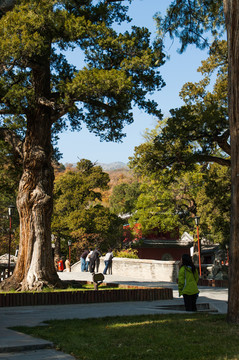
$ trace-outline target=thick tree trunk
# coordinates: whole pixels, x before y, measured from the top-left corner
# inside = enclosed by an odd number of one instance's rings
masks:
[[[38,118],[28,122],[28,129],[25,140],[23,152],[24,164],[24,171],[20,183],[17,204],[20,220],[20,242],[18,260],[13,276],[6,281],[3,288],[13,288],[21,290],[40,290],[45,286],[50,286],[61,285],[55,269],[54,264],[51,247],[51,225],[52,203],[52,196],[54,175],[51,163],[51,137],[50,122],[41,114]]]
[[[239,0],[224,0],[224,9],[227,27],[228,43],[229,78],[229,115],[231,144],[231,163],[232,183],[231,232],[229,260],[230,265],[229,270],[229,291],[228,314],[228,321],[232,322],[239,323],[239,268],[238,264],[239,258]]]
[[[17,205],[20,219],[20,239],[18,261],[12,277],[11,277],[1,284],[1,288],[6,289],[13,288],[21,290],[40,290],[45,286],[60,286],[61,283],[54,266],[54,260],[52,255],[51,242],[51,218],[52,212],[54,172],[51,163],[52,147],[51,142],[52,110],[40,100],[50,98],[50,75],[49,54],[43,57],[38,59],[38,64],[34,64],[32,71],[32,75],[35,92],[35,103],[31,104],[31,110],[27,115],[27,130],[23,148],[23,174],[20,181],[17,201]]]

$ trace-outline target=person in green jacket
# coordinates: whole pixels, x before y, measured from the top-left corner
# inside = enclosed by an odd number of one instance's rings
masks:
[[[184,254],[182,257],[182,266],[180,267],[178,280],[178,284],[179,296],[183,295],[184,299],[184,302],[186,311],[197,311],[196,303],[199,292],[197,285],[199,278],[197,270],[194,265],[191,258],[189,254]]]

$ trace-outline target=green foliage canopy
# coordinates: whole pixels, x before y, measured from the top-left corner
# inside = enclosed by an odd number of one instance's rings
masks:
[[[133,122],[132,106],[136,105],[152,114],[160,114],[155,103],[145,97],[147,93],[161,88],[164,84],[156,68],[163,63],[162,42],[158,41],[151,45],[149,31],[145,28],[133,27],[131,32],[119,33],[111,27],[115,21],[119,23],[130,20],[126,14],[128,6],[123,6],[118,2],[109,2],[87,0],[81,1],[57,1],[53,0],[33,1],[22,0],[17,2],[14,8],[1,17],[0,24],[0,71],[1,75],[0,86],[0,102],[1,126],[7,126],[19,123],[26,123],[26,119],[33,116],[38,105],[48,108],[51,113],[54,135],[66,127],[66,115],[73,130],[80,130],[82,121],[86,123],[89,130],[100,136],[102,140],[120,140],[123,135],[122,130],[124,125]],[[67,50],[74,51],[77,47],[81,49],[86,65],[80,70],[69,63],[65,55]],[[44,77],[40,92],[34,83],[36,74],[42,68]],[[50,89],[47,84],[50,78]]]
[[[213,43],[208,59],[202,62],[202,66],[198,70],[203,75],[203,79],[197,83],[186,83],[179,94],[186,104],[180,108],[170,110],[171,116],[158,125],[157,132],[150,142],[145,143],[136,148],[135,154],[131,161],[132,166],[140,173],[144,169],[145,173],[149,172],[154,173],[159,172],[170,173],[172,176],[177,175],[184,170],[192,170],[195,163],[200,163],[215,162],[222,165],[230,166],[229,124],[227,111],[227,57],[226,53],[227,49],[225,40]],[[216,72],[216,81],[211,77]]]
[[[121,223],[120,219],[106,208],[101,205],[101,190],[108,189],[109,175],[102,171],[101,167],[93,164],[90,160],[83,159],[77,163],[77,167],[75,171],[68,171],[62,175],[59,175],[55,182],[55,188],[54,197],[55,199],[52,226],[53,233],[60,235],[63,237],[68,236],[75,238],[75,242],[80,249],[87,246],[95,246],[97,245],[106,250],[108,246],[114,247],[121,238]]]
[[[135,204],[137,200],[140,193],[140,186],[139,182],[136,181],[130,184],[124,183],[117,185],[113,188],[112,194],[110,198],[110,208],[114,213],[119,214],[132,214],[135,208]]]
[[[223,10],[223,0],[213,1],[215,0],[190,0],[186,1],[182,0],[173,0],[167,10],[165,17],[163,19],[160,13],[156,14],[155,18],[157,22],[159,34],[161,36],[167,33],[169,34],[171,38],[177,37],[181,43],[180,54],[184,51],[189,44],[195,44],[198,48],[203,49],[209,45],[211,41],[209,37],[210,33],[216,40],[225,33],[225,20]]]
[[[141,192],[136,203],[133,215],[130,220],[131,227],[136,223],[140,223],[143,235],[151,233],[153,229],[165,232],[178,229],[181,236],[185,230],[193,235],[195,228],[194,215],[201,215],[201,221],[200,232],[202,236],[214,242],[228,243],[230,231],[230,168],[226,166],[222,166],[215,163],[210,164],[206,163],[202,165],[194,164],[192,170],[184,169],[179,171],[169,172],[165,169],[159,172],[158,168],[149,170],[147,159],[154,157],[155,161],[159,162],[158,154],[155,150],[154,140],[157,133],[161,129],[158,124],[155,129],[146,132],[146,141],[137,148],[131,166],[136,172],[141,174],[140,187]]]

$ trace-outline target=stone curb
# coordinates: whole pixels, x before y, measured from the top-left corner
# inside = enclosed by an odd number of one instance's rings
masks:
[[[8,329],[3,329],[2,331],[1,329],[0,342],[0,353],[16,352],[21,351],[36,350],[49,348],[53,348],[54,344],[53,343],[46,340],[41,339],[32,337],[32,336],[24,334],[14,330]]]

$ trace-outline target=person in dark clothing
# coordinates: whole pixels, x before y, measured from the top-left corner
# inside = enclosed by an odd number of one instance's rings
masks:
[[[92,253],[90,259],[90,264],[89,266],[91,274],[92,273],[94,273],[95,269],[95,265],[96,267],[96,269],[98,273],[99,267],[99,259],[101,255],[100,251],[96,248]]]
[[[81,264],[81,272],[87,271],[86,270],[86,258],[89,253],[89,250],[85,250],[82,254],[80,258]]]

